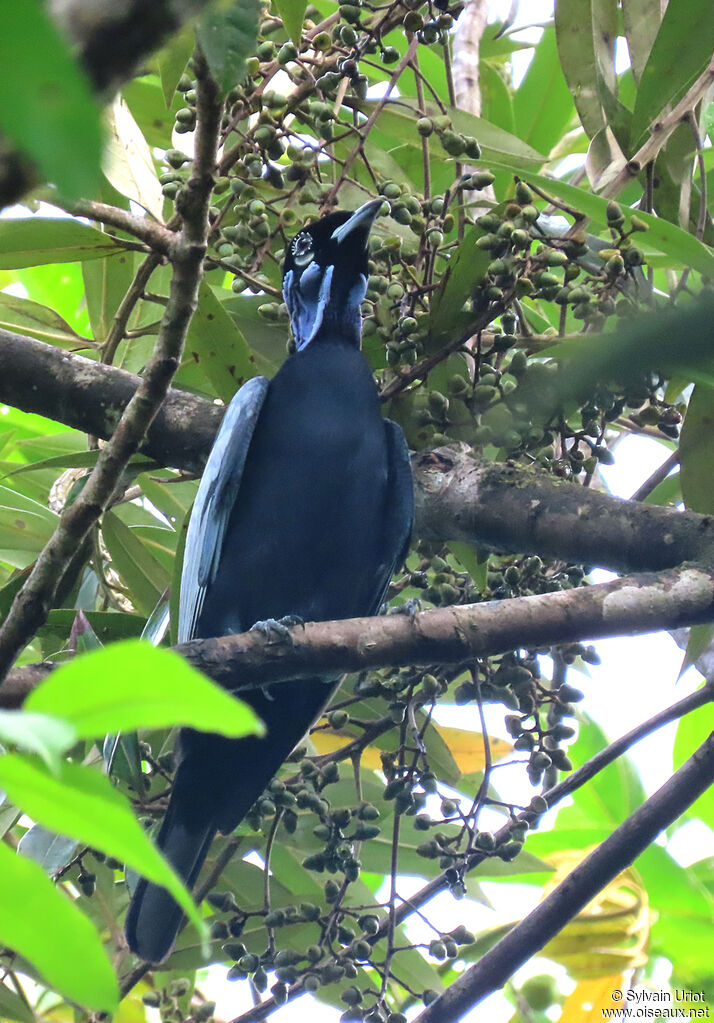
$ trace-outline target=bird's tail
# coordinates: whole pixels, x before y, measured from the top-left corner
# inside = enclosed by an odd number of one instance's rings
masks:
[[[157,963],[166,958],[175,940],[184,918],[183,910],[165,888],[141,878],[134,891],[126,919],[125,930],[130,950],[147,962]],[[211,820],[189,826],[183,818],[181,802],[172,798],[156,841],[157,845],[190,890],[195,883],[217,829]]]
[[[266,737],[250,736],[234,739],[184,728],[180,734],[182,758],[176,773],[171,799],[156,843],[189,888],[193,888],[217,830],[228,835],[245,816],[280,766],[320,713],[334,687],[318,679],[304,679],[297,683],[286,683],[276,699],[259,691],[251,694],[251,704],[265,724]],[[126,919],[125,930],[129,946],[134,953],[150,962],[160,962],[167,956],[183,921],[183,912],[166,889],[141,879],[135,890]]]

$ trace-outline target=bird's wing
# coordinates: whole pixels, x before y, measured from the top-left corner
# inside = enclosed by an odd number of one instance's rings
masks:
[[[376,601],[371,610],[372,614],[376,614],[384,599],[392,575],[407,556],[412,531],[414,512],[414,502],[413,481],[408,447],[401,428],[391,420],[385,419],[384,424],[389,456],[389,478],[388,487],[389,501],[382,534],[383,561],[378,572],[380,590],[376,595]]]
[[[215,577],[220,558],[228,521],[239,491],[245,462],[257,420],[270,382],[263,376],[252,378],[242,386],[233,398],[224,416],[204,471],[193,508],[186,539],[181,584],[181,596],[179,609],[178,642],[184,642],[194,637],[207,589]]]

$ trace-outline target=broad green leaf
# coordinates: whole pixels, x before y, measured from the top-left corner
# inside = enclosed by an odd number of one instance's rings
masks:
[[[118,859],[150,880],[167,888],[198,928],[205,934],[201,916],[185,888],[177,876],[152,843],[132,813],[130,805],[105,776],[92,769],[71,762],[61,762],[59,774],[52,774],[37,760],[15,754],[0,756],[0,785],[7,793],[10,800],[32,818],[50,830],[65,834]]]
[[[282,19],[285,30],[295,46],[299,46],[302,32],[302,27],[307,6],[307,0],[275,0],[275,6],[279,15]]]
[[[593,827],[619,824],[645,801],[646,796],[636,770],[627,757],[623,756],[605,768],[573,795],[573,804],[562,809],[558,816],[558,828],[587,825]],[[579,721],[578,739],[568,748],[568,755],[576,766],[585,763],[593,756],[607,746],[608,740],[601,728],[593,721],[583,716]],[[543,854],[534,849],[538,856]]]
[[[94,466],[98,458],[98,451],[93,450],[52,456],[28,464],[18,465],[0,475],[0,482],[30,472],[59,468],[90,468]],[[143,456],[133,456],[129,464],[139,468],[145,465],[152,467],[157,464]]]
[[[714,487],[712,483],[712,467],[714,463],[714,389],[697,383],[692,393],[680,437],[680,477],[683,497],[686,507],[703,514],[710,514],[714,512]]]
[[[121,93],[145,138],[149,146],[165,149],[170,148],[172,143],[172,132],[176,111],[183,106],[183,94],[175,93],[169,109],[167,110],[160,80],[157,75],[149,75],[136,78],[124,84]]]
[[[93,195],[99,180],[99,162],[102,143],[98,109],[85,74],[70,56],[67,43],[54,25],[44,4],[37,0],[25,0],[21,4],[7,3],[2,4],[2,31],[0,35],[0,64],[15,71],[5,82],[3,102],[0,106],[0,126],[5,134],[38,165],[44,179],[56,185],[60,192],[70,198]]]
[[[599,82],[600,72],[593,20],[594,11],[591,0],[555,0],[555,31],[558,53],[564,76],[572,93],[574,103],[586,132],[591,139],[606,125],[601,102]]]
[[[88,347],[92,344],[82,337],[55,311],[39,303],[0,291],[0,328],[25,334],[51,345],[75,350],[84,347]]]
[[[105,151],[102,167],[109,182],[123,195],[139,204],[158,221],[162,222],[164,197],[156,172],[151,151],[129,108],[121,97],[117,97],[107,113],[108,131],[108,144]]]
[[[39,866],[0,843],[0,870],[3,880],[0,890],[0,941],[31,962],[40,972],[50,986],[81,1006],[108,1012],[115,1011],[119,998],[116,977],[95,927],[66,896],[55,887]],[[38,926],[38,922],[50,922],[52,926]]]
[[[711,59],[714,48],[714,17],[710,0],[669,0],[666,10],[641,77],[633,113],[632,139],[636,149],[641,144],[650,126],[660,115],[665,107],[675,105],[699,76],[703,73]]]
[[[435,338],[453,337],[473,320],[473,313],[463,311],[464,303],[472,296],[475,284],[486,272],[492,257],[484,250],[478,248],[476,242],[486,233],[481,227],[475,225],[468,230],[452,256],[441,279],[439,288],[432,302],[430,314],[430,334]]]
[[[85,261],[81,266],[87,306],[93,337],[97,343],[103,343],[106,339],[121,301],[130,287],[135,271],[136,253],[125,251],[109,259]],[[134,326],[133,316],[128,326]]]
[[[105,257],[122,251],[115,241],[101,231],[68,217],[48,218],[34,216],[29,218],[7,219],[0,220],[0,269],[32,267],[40,265],[80,261]]]
[[[487,588],[487,577],[489,554],[483,555],[469,543],[453,541],[448,544],[449,549],[468,573],[480,592],[484,593]]]
[[[50,831],[38,824],[34,824],[22,837],[18,845],[18,852],[37,863],[50,876],[57,873],[70,863],[79,843],[74,839]]]
[[[518,138],[500,127],[457,108],[445,107],[452,120],[455,130],[476,137],[481,148],[483,160],[488,164],[494,161],[518,160],[521,175],[527,173],[528,168],[534,169],[542,167],[546,161],[546,157]],[[395,142],[391,147],[406,142],[417,151],[421,160],[421,142],[415,127],[416,104],[410,100],[400,100],[399,104],[387,102],[374,125],[392,136]],[[378,101],[362,101],[345,97],[344,105],[361,110],[368,116],[372,112]],[[429,150],[438,161],[449,164],[453,158],[447,156],[433,134],[429,139]],[[436,105],[426,101],[423,109],[430,118],[440,116],[442,112]],[[404,110],[410,106],[414,110]]]
[[[56,715],[71,724],[80,737],[90,738],[113,732],[184,725],[233,737],[260,732],[261,726],[251,710],[193,668],[174,651],[155,647],[144,641],[127,640],[86,654],[60,666],[28,696],[24,707],[29,711]],[[95,685],[98,678],[102,680],[101,686]]]
[[[662,15],[662,5],[660,0],[622,0],[622,16],[631,64],[635,79],[639,83],[642,74],[658,31]]]
[[[177,529],[184,515],[195,499],[197,487],[197,482],[183,479],[176,475],[173,482],[164,482],[157,479],[148,473],[143,473],[138,477],[137,481],[146,497],[163,514],[173,527]],[[163,478],[167,477],[167,473],[162,473]]]
[[[673,756],[673,766],[676,771],[709,736],[712,730],[711,711],[711,704],[683,716],[678,723],[674,745]],[[710,828],[714,828],[714,789],[710,788],[692,804],[687,812],[688,816],[698,818],[704,822]]]
[[[516,134],[513,105],[509,89],[500,73],[489,62],[481,60],[479,67],[479,74],[482,97],[482,117],[491,123],[496,124],[512,134]]]
[[[158,53],[156,57],[165,103],[167,108],[171,106],[179,81],[194,50],[194,33],[192,27],[188,26],[175,34],[169,41]]]
[[[145,614],[149,615],[169,583],[169,577],[161,564],[149,552],[147,547],[131,528],[124,523],[115,512],[106,512],[102,521],[102,533],[115,567],[129,588],[136,605]]]
[[[141,793],[143,785],[143,773],[141,769],[141,751],[137,735],[133,732],[108,734],[105,738],[102,751],[105,766],[109,776],[125,781],[136,793]]]
[[[89,318],[84,303],[84,289],[81,270],[81,262],[60,262],[62,263],[28,266],[14,271],[14,277],[27,291],[28,298],[54,310],[78,333],[86,337],[90,336]],[[55,422],[53,432],[59,428]]]
[[[513,99],[513,109],[516,126],[513,133],[543,154],[549,154],[561,139],[575,112],[572,94],[564,77],[558,56],[554,26],[547,26],[534,52],[533,59]]]
[[[214,391],[226,403],[230,400],[240,385],[256,374],[255,359],[245,338],[205,280],[201,285],[198,306],[191,322],[186,343],[185,358],[193,358],[200,366]]]
[[[260,14],[260,7],[256,0],[234,0],[232,6],[226,10],[211,10],[202,20],[197,29],[197,37],[212,73],[224,94],[238,83],[244,72],[245,59],[255,52]]]
[[[27,710],[0,710],[0,742],[18,747],[41,756],[51,768],[56,764],[58,756],[75,744],[79,736],[71,724],[58,717],[39,712],[31,712]]]
[[[119,640],[139,637],[145,625],[146,619],[142,616],[129,613],[106,612],[88,611],[86,616],[94,632],[102,645]],[[76,610],[72,608],[61,608],[50,611],[46,628],[62,636],[67,636],[76,617]]]
[[[54,531],[58,517],[46,507],[4,486],[0,486],[0,549],[5,549],[0,558],[19,568],[24,568],[39,553]]]

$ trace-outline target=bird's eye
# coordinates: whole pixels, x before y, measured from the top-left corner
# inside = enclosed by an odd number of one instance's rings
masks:
[[[308,233],[300,233],[294,239],[292,245],[292,253],[295,264],[299,267],[304,267],[312,260],[314,252],[312,239]]]

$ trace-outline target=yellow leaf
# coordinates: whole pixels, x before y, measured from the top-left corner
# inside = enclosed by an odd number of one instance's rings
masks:
[[[628,868],[603,889],[543,950],[543,954],[564,966],[573,978],[584,981],[610,977],[646,964],[651,919],[647,893],[634,869]],[[544,897],[563,880],[585,857],[590,850],[570,850],[551,855],[547,860],[557,869],[544,888]]]
[[[603,1019],[602,1008],[617,1010],[620,1003],[612,1000],[612,994],[614,990],[622,991],[624,983],[624,974],[618,973],[579,981],[575,989],[565,1001],[559,1023],[594,1023]]]
[[[485,770],[485,755],[483,737],[480,732],[456,728],[433,725],[436,731],[444,741],[453,757],[462,775],[470,774]],[[512,745],[502,740],[491,739],[489,744],[491,757],[493,762],[503,759],[512,753]]]
[[[322,729],[312,733],[310,739],[319,755],[325,755],[338,751],[353,741],[355,737],[329,729]],[[382,766],[380,755],[380,750],[374,747],[367,747],[361,754],[361,765],[365,768],[373,770],[380,770]]]
[[[446,744],[462,776],[484,770],[485,760],[483,738],[480,732],[441,726],[433,724],[429,727],[433,727]],[[321,728],[311,734],[311,740],[318,754],[323,755],[338,751],[353,741],[356,736],[345,731],[337,731],[327,728]],[[366,769],[381,770],[382,766],[380,750],[374,746],[369,746],[361,753],[361,765]],[[491,757],[494,762],[511,754],[513,746],[502,740],[491,739],[490,744]],[[324,718],[320,725],[326,724]]]

